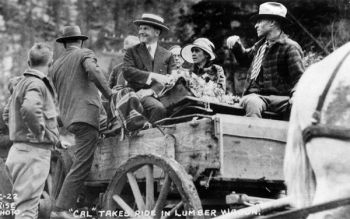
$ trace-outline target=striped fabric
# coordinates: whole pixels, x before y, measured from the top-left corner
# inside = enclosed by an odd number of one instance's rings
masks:
[[[261,69],[261,66],[265,51],[266,51],[267,44],[267,40],[259,49],[255,57],[254,58],[252,66],[251,76],[251,80],[255,80],[258,76]]]

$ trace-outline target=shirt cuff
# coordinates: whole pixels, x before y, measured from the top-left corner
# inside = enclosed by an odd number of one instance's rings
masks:
[[[149,85],[153,82],[152,81],[151,73],[150,73],[146,81],[146,84]]]

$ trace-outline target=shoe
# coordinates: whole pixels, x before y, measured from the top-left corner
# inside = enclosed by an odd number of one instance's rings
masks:
[[[50,219],[76,219],[81,217],[78,216],[74,216],[74,214],[69,212],[70,211],[52,211],[50,215]]]

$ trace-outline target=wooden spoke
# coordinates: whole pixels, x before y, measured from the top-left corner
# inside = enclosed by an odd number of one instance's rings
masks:
[[[112,197],[115,202],[126,212],[132,217],[135,217],[135,213],[133,209],[118,195],[113,195]]]
[[[152,165],[146,165],[146,208],[147,210],[151,210],[153,208],[154,204],[154,170]]]
[[[129,172],[128,171],[127,176],[128,180],[134,196],[135,201],[139,210],[142,211],[146,210],[145,209],[145,204],[143,200],[143,198],[140,191],[137,181],[133,173]]]
[[[162,218],[160,219],[169,219],[176,211],[177,210],[183,206],[183,201],[180,201],[177,205],[170,210],[166,216],[162,216]]]
[[[171,183],[171,180],[169,175],[167,173],[165,177],[164,183],[159,194],[157,201],[154,208],[155,214],[156,216],[154,217],[155,219],[160,218],[161,214],[161,212],[166,202],[167,195],[168,195]]]

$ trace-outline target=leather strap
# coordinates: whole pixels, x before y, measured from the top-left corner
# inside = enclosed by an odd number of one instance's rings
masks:
[[[319,123],[321,118],[320,117],[321,113],[324,103],[325,100],[331,86],[340,68],[344,62],[346,58],[350,55],[350,51],[348,51],[338,64],[334,70],[331,76],[326,85],[325,89],[324,89],[322,94],[319,97],[318,103],[316,109],[316,110],[313,115],[313,119],[314,118],[316,123]]]
[[[316,109],[312,116],[314,120],[311,125],[305,128],[302,132],[303,139],[305,143],[309,141],[315,137],[326,137],[339,139],[346,140],[350,140],[350,128],[346,128],[338,126],[332,126],[325,124],[319,124],[321,119],[321,113],[326,97],[333,82],[340,68],[346,59],[350,55],[350,51],[348,51],[338,64],[334,70],[325,87],[322,93],[319,97]]]

